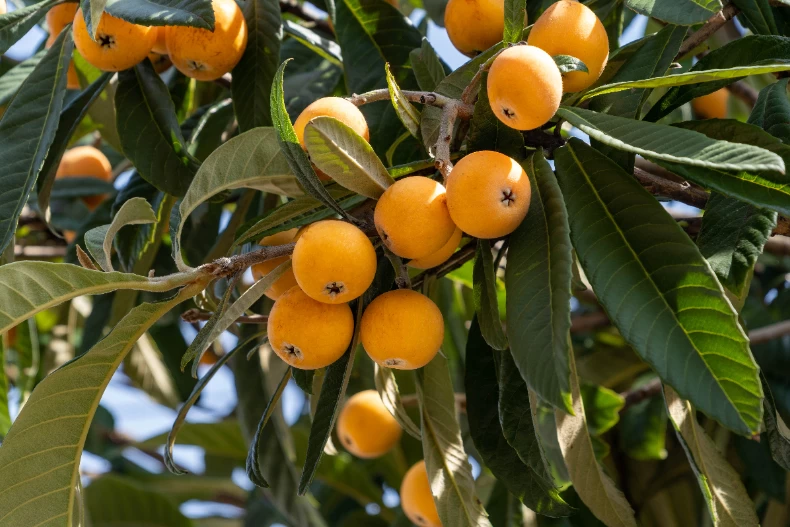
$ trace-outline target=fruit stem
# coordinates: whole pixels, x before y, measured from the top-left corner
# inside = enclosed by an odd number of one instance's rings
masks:
[[[480,66],[478,70],[462,93],[460,100],[466,104],[474,104],[476,98],[479,91],[479,87],[481,83],[483,73],[489,70],[494,61],[504,49],[498,51],[482,64]]]

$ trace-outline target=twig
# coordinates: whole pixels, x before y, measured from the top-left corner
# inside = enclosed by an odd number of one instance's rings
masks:
[[[458,100],[434,92],[414,91],[404,90],[401,92],[409,101],[442,108],[450,104],[458,103]],[[390,99],[389,89],[379,89],[359,94],[353,94],[346,99],[356,106],[360,106],[374,102]],[[472,106],[468,115],[470,116],[474,109]]]
[[[446,181],[453,167],[452,161],[450,159],[451,143],[456,119],[458,116],[458,106],[455,104],[451,104],[444,107],[442,112],[437,142],[434,146],[435,168],[441,172]]]
[[[759,94],[757,90],[744,81],[737,81],[727,86],[727,89],[735,96],[745,103],[749,108],[753,108],[757,101]]]
[[[651,398],[661,393],[662,387],[661,380],[656,378],[638,388],[619,394],[625,399],[625,403],[620,412],[621,414],[627,409],[632,406],[647,399]]]
[[[653,194],[666,197],[698,208],[703,209],[707,202],[708,196],[705,191],[686,182],[678,182],[669,180],[635,166],[634,171],[634,175],[639,182],[649,191]]]
[[[328,21],[324,19],[318,18],[305,11],[304,7],[296,2],[284,1],[280,1],[280,8],[281,12],[291,14],[303,20],[311,23],[315,29],[319,29],[332,35],[334,32]]]
[[[706,21],[700,29],[693,33],[682,43],[674,61],[679,61],[686,55],[700,45],[731,19],[738,14],[739,10],[734,4],[729,3],[719,12]]]
[[[454,270],[473,258],[476,250],[476,244],[474,241],[469,243],[455,253],[443,264],[420,274],[412,281],[412,287],[417,290],[423,283],[428,276],[435,276],[438,278],[443,276]]]
[[[194,308],[184,312],[181,316],[183,320],[190,323],[209,320],[215,313],[203,311]],[[241,316],[234,322],[245,324],[267,324],[268,320],[268,316],[260,315],[253,315],[249,316]]]
[[[477,95],[482,78],[483,73],[489,70],[491,66],[502,50],[500,50],[483,63],[470,81],[466,88],[463,91],[461,97],[461,101],[467,104],[473,104]]]
[[[256,264],[275,258],[292,254],[296,243],[290,243],[276,246],[267,246],[255,251],[230,257],[221,258],[212,262],[200,266],[197,271],[205,274],[209,274],[217,278],[222,277],[228,277],[244,271],[248,268]]]
[[[602,310],[573,317],[571,321],[570,333],[585,333],[601,327],[609,326],[610,322],[608,316]]]
[[[761,344],[790,334],[790,319],[770,325],[749,331],[750,345]]]
[[[16,245],[14,249],[16,259],[48,259],[61,258],[66,255],[66,246],[32,246]]]

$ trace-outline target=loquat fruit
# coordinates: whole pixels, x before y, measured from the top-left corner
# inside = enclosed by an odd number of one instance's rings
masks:
[[[297,285],[292,268],[285,271],[264,294],[269,298],[276,301],[280,296],[291,288]],[[252,274],[256,281],[268,274],[278,266],[289,259],[291,256],[283,256],[277,258],[271,259],[252,266]],[[273,246],[285,244],[293,242],[296,236],[298,228],[288,230],[265,237],[259,241],[259,245],[264,246]]]
[[[159,26],[152,29],[156,32],[156,38],[153,46],[151,51],[160,55],[168,55],[166,40],[166,26]]]
[[[70,90],[76,90],[81,89],[77,72],[76,68],[73,61],[71,61],[67,73],[67,83],[66,87]],[[58,34],[52,33],[48,38],[45,44],[45,48],[48,49],[52,46],[57,38]]]
[[[294,275],[298,284],[307,295],[318,301],[331,304],[339,304],[348,302],[362,295],[372,283],[376,272],[377,260],[374,247],[366,235],[356,226],[337,220],[323,220],[310,225],[302,231],[297,241],[292,257]]]
[[[442,527],[430,485],[425,462],[421,461],[411,467],[406,473],[401,483],[400,494],[401,506],[405,514],[411,522],[420,527]]]
[[[722,119],[727,117],[728,109],[729,92],[726,88],[722,88],[709,94],[696,98],[691,101],[692,107],[697,117],[704,119],[708,119],[717,118]]]
[[[54,6],[46,13],[46,23],[51,35],[57,36],[63,29],[67,25],[73,23],[76,14],[79,7],[78,2],[66,2]]]
[[[298,286],[294,286],[279,297],[270,312],[267,324],[267,331],[270,345],[277,355],[288,364],[299,369],[312,370],[328,366],[342,356],[351,342],[354,330],[354,317],[348,304],[328,304],[314,300],[305,294]]]
[[[98,25],[97,40],[94,41],[87,29],[81,8],[74,17],[73,30],[74,43],[80,54],[92,65],[104,71],[121,71],[132,67],[146,58],[153,45],[156,35],[152,28],[134,24],[112,16],[104,12]]]
[[[411,260],[408,265],[413,268],[420,269],[429,269],[437,266],[443,263],[449,259],[458,247],[463,234],[462,230],[456,227],[455,231],[446,244],[438,250],[424,257]]]
[[[383,294],[375,298],[366,309],[362,317],[360,331],[360,338],[364,348],[372,360],[383,366],[396,369],[410,370],[419,368],[430,362],[439,350],[444,338],[444,324],[442,315],[436,304],[427,297],[415,291],[406,289],[398,289]]]
[[[542,49],[552,56],[561,55],[569,55],[578,58],[586,65],[588,72],[575,71],[563,74],[563,88],[565,92],[575,92],[588,88],[599,78],[605,67],[608,60],[609,42],[605,28],[592,10],[580,2],[573,0],[560,0],[552,5],[540,16],[531,29],[527,40],[528,44]]]
[[[155,71],[160,74],[168,70],[173,65],[168,55],[164,54],[160,54],[152,51],[152,52],[148,54],[148,58],[150,61]]]
[[[78,234],[74,231],[68,230],[62,232],[63,237],[67,244],[69,245],[73,244],[76,240]]]
[[[324,97],[313,102],[304,109],[297,118],[294,123],[294,129],[301,146],[305,149],[304,133],[306,125],[313,119],[317,117],[330,117],[334,118],[348,126],[367,141],[371,138],[368,126],[364,116],[357,106],[345,99],[338,97]]]
[[[248,29],[243,13],[234,0],[211,0],[215,18],[215,27],[213,32],[206,29],[181,26],[167,26],[165,36],[168,54],[177,69],[189,77],[204,81],[211,81],[219,78],[233,69],[241,58],[246,48],[248,37]]]
[[[355,394],[347,400],[338,418],[337,425],[337,433],[341,443],[351,453],[357,457],[365,459],[370,459],[382,456],[390,450],[400,439],[403,430],[384,405],[378,392],[374,390],[365,390]]]
[[[4,14],[8,11],[7,10],[6,0],[0,0],[0,15]]]
[[[375,226],[383,242],[393,253],[405,258],[418,258],[427,256],[442,248],[453,234],[456,228],[449,214],[445,186],[427,177],[416,176],[398,180],[383,193],[376,205],[374,215]]]
[[[62,157],[56,173],[56,178],[81,177],[93,177],[105,181],[111,181],[112,175],[112,168],[110,162],[102,152],[93,146],[80,146],[69,149]],[[97,195],[82,198],[89,210],[94,210],[104,199],[105,195]]]
[[[447,190],[448,206],[452,219],[459,228],[474,237],[485,239],[497,238],[513,232],[527,215],[531,197],[531,186],[527,175],[521,166],[513,159],[503,154],[492,151],[478,151],[464,157],[456,164],[448,178]]]
[[[449,0],[446,6],[444,22],[448,35],[453,45],[462,53],[469,55],[484,51],[502,40],[504,28],[504,0]]]
[[[489,103],[493,112],[498,119],[510,127],[519,130],[529,130],[537,128],[549,121],[559,108],[562,96],[562,76],[552,57],[541,49],[533,46],[522,45],[512,47],[499,54],[492,64],[488,74],[487,85]],[[527,82],[514,82],[515,74],[530,80]]]

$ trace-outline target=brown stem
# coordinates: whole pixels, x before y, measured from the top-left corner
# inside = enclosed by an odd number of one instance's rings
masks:
[[[416,91],[402,90],[401,92],[409,101],[441,108],[459,101],[449,97],[433,92]],[[380,89],[360,94],[353,94],[346,99],[356,106],[360,106],[374,102],[386,100],[390,100],[390,94],[388,89]]]
[[[191,323],[201,321],[206,321],[212,318],[215,313],[203,311],[194,308],[184,312],[180,317],[185,321]],[[260,315],[253,315],[249,316],[241,316],[234,322],[245,324],[267,324],[268,320],[268,316]]]
[[[734,4],[729,3],[719,12],[706,21],[700,29],[690,35],[682,44],[674,60],[679,61],[690,52],[696,48],[705,41],[730,20],[738,14],[739,10]]]
[[[640,402],[653,397],[661,393],[662,387],[660,379],[656,378],[638,388],[621,393],[621,396],[625,399],[625,403],[620,412],[621,414],[628,408]]]
[[[727,86],[727,89],[735,96],[745,103],[749,108],[753,108],[757,101],[759,93],[757,90],[744,81],[737,81]]]
[[[442,112],[437,141],[434,146],[435,168],[441,172],[446,181],[453,167],[452,161],[450,159],[451,145],[455,122],[458,115],[458,106],[455,104],[451,104],[444,107]]]
[[[704,190],[694,186],[687,182],[679,182],[666,179],[655,174],[644,170],[638,167],[634,167],[634,175],[639,182],[652,194],[662,196],[702,209],[704,208],[708,198],[707,194]]]
[[[443,264],[420,274],[411,282],[414,289],[420,289],[427,276],[435,276],[438,278],[443,276],[456,269],[474,257],[476,249],[476,242],[470,242],[454,254]]]
[[[749,331],[750,345],[761,344],[790,334],[790,319],[770,325]]]
[[[274,246],[267,246],[255,251],[231,257],[221,258],[212,262],[205,264],[198,268],[198,271],[212,275],[216,277],[228,277],[244,271],[253,265],[275,258],[292,254],[296,243]]]

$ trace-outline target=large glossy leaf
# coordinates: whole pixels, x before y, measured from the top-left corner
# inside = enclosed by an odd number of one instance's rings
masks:
[[[543,464],[523,463],[515,449],[508,443],[499,422],[500,386],[497,379],[497,362],[505,352],[497,352],[487,344],[475,317],[470,328],[466,349],[465,385],[467,397],[467,411],[470,433],[482,461],[492,472],[497,479],[503,482],[510,492],[529,508],[543,515],[554,516],[564,516],[570,514],[571,508],[562,500]],[[518,401],[524,414],[529,412],[528,399]],[[531,441],[535,443],[534,434]]]
[[[417,385],[422,421],[422,436],[423,452],[431,488],[440,518],[443,524],[461,527],[491,527],[482,503],[477,496],[469,462],[464,447],[456,411],[455,398],[447,360],[439,353],[429,364],[417,372]]]
[[[478,240],[473,271],[473,281],[474,303],[480,330],[485,340],[493,349],[504,350],[508,348],[508,342],[500,320],[499,307],[497,297],[497,277],[490,242],[486,240]]]
[[[790,102],[788,98],[788,83],[790,79],[785,78],[762,89],[751,113],[748,122],[762,128],[767,132],[786,143],[790,142]]]
[[[47,52],[42,50],[33,55],[15,66],[11,68],[0,76],[0,106],[4,106],[14,95],[25,80],[35,68]]]
[[[101,341],[78,360],[70,362],[47,377],[37,386],[6,437],[0,452],[0,468],[4,475],[0,484],[0,523],[20,527],[30,527],[42,525],[71,526],[78,485],[80,458],[89,426],[105,388],[116,369],[137,340],[152,324],[176,305],[198,291],[197,287],[189,287],[170,300],[137,306]]]
[[[734,0],[733,4],[741,10],[740,16],[740,20],[746,22],[746,26],[755,34],[772,35],[778,35],[780,34],[775,21],[769,0]]]
[[[623,336],[640,356],[654,367],[664,381],[671,385],[707,414],[738,433],[749,435],[759,430],[762,414],[762,391],[747,338],[737,319],[737,315],[709,266],[693,243],[661,205],[637,182],[613,162],[579,140],[574,139],[555,153],[558,178],[570,217],[571,237],[579,259],[598,298]]]
[[[56,0],[44,0],[37,3],[0,15],[0,54],[5,53],[11,46],[25,35],[45,14],[48,9],[58,1]]]
[[[304,137],[311,161],[322,171],[328,175],[340,185],[359,194],[376,200],[394,181],[385,167],[366,140],[345,124],[331,117],[315,117],[305,128]]]
[[[416,439],[421,440],[421,431],[408,414],[402,402],[397,382],[394,374],[392,370],[381,366],[376,363],[374,365],[375,375],[374,379],[377,390],[383,403],[388,410],[398,422],[403,430]]]
[[[4,160],[3,170],[0,174],[0,187],[3,191],[0,195],[0,254],[12,242],[19,217],[42,167],[48,150],[54,139],[65,94],[66,80],[73,43],[70,31],[64,30],[30,75],[26,79],[0,119],[0,159]]]
[[[733,170],[774,171],[784,173],[785,168],[784,162],[778,155],[764,149],[745,144],[714,140],[702,134],[679,128],[597,113],[593,111],[563,106],[557,111],[558,115],[595,139],[615,148],[654,159],[681,164],[712,169]]]
[[[739,299],[743,299],[747,292],[748,285],[756,262],[777,221],[777,216],[775,212],[759,208],[732,198],[713,192],[707,202],[701,228],[696,241],[701,253],[705,257],[722,284]]]
[[[332,40],[327,39],[315,32],[290,20],[284,20],[283,25],[284,31],[291,37],[309,49],[335,66],[342,66],[343,60],[340,47],[337,43]]]
[[[115,96],[116,119],[124,154],[130,159],[141,176],[159,190],[177,196],[184,196],[197,169],[197,162],[188,154],[185,141],[182,135],[172,100],[165,85],[147,60],[119,74],[119,82]]]
[[[85,508],[90,517],[92,527],[111,527],[121,525],[144,525],[148,527],[193,527],[193,521],[181,513],[176,502],[165,495],[150,488],[145,484],[130,478],[109,474],[96,479],[87,486],[84,491]]]
[[[211,0],[106,0],[106,10],[109,14],[136,24],[151,26],[178,25],[190,26],[213,30],[214,26],[214,13]]]
[[[573,259],[567,213],[561,192],[550,166],[541,153],[536,152],[524,164],[532,189],[531,201],[527,217],[511,236],[505,278],[507,289],[507,330],[513,358],[526,383],[543,398],[559,409],[571,410],[568,361],[569,350],[567,336],[570,329],[570,308]]]
[[[679,440],[683,446],[696,475],[715,525],[725,527],[750,527],[759,525],[754,506],[742,484],[740,476],[721,454],[715,444],[706,434],[697,421],[695,410],[689,402],[683,399],[671,388],[665,387],[664,392],[669,416],[675,428]]]
[[[691,68],[690,72],[709,70],[724,70],[739,67],[758,66],[762,64],[779,63],[786,62],[790,52],[790,38],[778,36],[750,35],[732,41],[725,45],[712,51],[703,57]],[[644,120],[655,121],[668,114],[675,109],[697,97],[703,96],[731,83],[734,79],[725,79],[719,81],[671,88],[651,109]]]
[[[526,4],[526,0],[505,0],[505,24],[503,36],[504,43],[516,43],[523,40],[522,36],[524,29],[527,15]]]
[[[297,194],[301,193],[297,180],[292,174],[285,157],[277,142],[277,133],[273,128],[261,127],[249,131],[231,139],[216,150],[204,161],[179,206],[180,220],[173,241],[174,258],[180,269],[188,268],[181,255],[180,240],[184,224],[191,213],[203,202],[221,192],[238,188],[249,188],[282,194]]]
[[[270,94],[273,80],[279,63],[280,45],[283,35],[279,3],[274,0],[248,0],[243,9],[249,32],[247,47],[240,61],[233,70],[231,90],[235,112],[239,125],[239,129],[243,132],[259,126],[270,126],[272,122],[270,111]]]
[[[584,503],[596,517],[609,527],[637,527],[634,512],[622,493],[605,473],[597,461],[591,438],[588,431],[587,422],[574,360],[571,355],[570,362],[572,401],[574,416],[559,410],[555,411],[558,440],[574,489]]]
[[[263,475],[264,456],[261,449],[264,447],[265,433],[271,433],[271,426],[268,430],[266,426],[276,407],[286,386],[292,375],[293,368],[287,368],[281,380],[272,394],[268,402],[259,422],[249,450],[246,462],[246,467],[247,475],[253,483],[260,487],[266,488],[270,486]]]
[[[640,14],[672,24],[685,25],[692,25],[704,22],[722,9],[721,0],[625,0],[626,6]]]
[[[91,254],[104,271],[113,271],[112,260],[112,247],[115,236],[120,229],[127,225],[135,225],[156,223],[157,218],[150,204],[144,198],[138,197],[126,201],[115,215],[111,224],[89,230],[85,235],[85,244]]]

